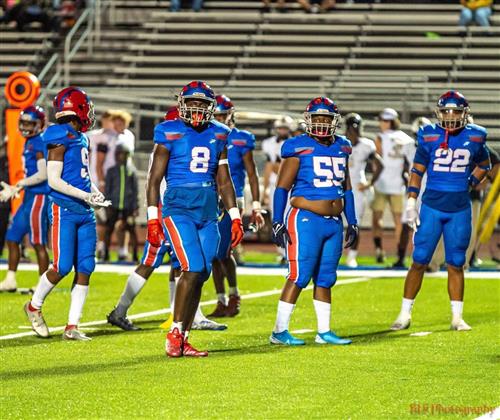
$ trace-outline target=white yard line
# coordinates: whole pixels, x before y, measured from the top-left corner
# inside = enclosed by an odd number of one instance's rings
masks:
[[[240,299],[244,300],[256,299],[258,298],[281,294],[281,289],[270,290],[242,295]],[[161,309],[153,311],[140,313],[128,316],[130,320],[146,318],[170,313],[170,308],[165,309]],[[17,333],[0,336],[0,340],[7,340],[36,335],[32,330],[28,332]],[[336,282],[336,286],[369,281],[371,279],[367,277],[359,277],[343,280],[339,280]],[[107,320],[98,320],[96,321],[92,321],[79,324],[80,327],[89,327],[107,324]],[[217,299],[206,301],[200,303],[201,306],[213,305],[217,303]],[[49,328],[50,333],[64,330],[65,326],[60,326]],[[309,286],[303,290],[312,290],[313,286]]]
[[[384,278],[405,277],[407,271],[403,270],[364,270],[360,269],[348,270],[339,269],[337,273],[339,277],[355,277]],[[238,274],[243,275],[276,276],[285,276],[288,270],[284,267],[268,268],[243,267],[238,267]],[[135,269],[135,265],[105,264],[97,264],[94,272],[101,273],[111,273],[125,275],[132,273]],[[480,278],[481,279],[500,279],[500,271],[482,271],[478,272],[466,272],[464,276],[468,279]],[[38,271],[38,265],[29,263],[23,263],[19,265],[19,271]],[[424,277],[431,278],[447,278],[447,272],[439,272],[435,273],[426,273]],[[168,273],[171,267],[167,265],[161,265],[154,273]],[[7,270],[7,265],[4,263],[0,263],[0,270]]]

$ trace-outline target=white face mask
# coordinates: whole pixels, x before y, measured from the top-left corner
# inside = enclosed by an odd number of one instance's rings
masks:
[[[468,108],[436,108],[435,113],[438,120],[438,125],[444,129],[452,131],[464,127],[467,123],[467,117],[469,112]],[[462,111],[459,113],[455,111]]]

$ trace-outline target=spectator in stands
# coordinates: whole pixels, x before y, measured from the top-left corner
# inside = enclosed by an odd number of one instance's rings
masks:
[[[296,0],[304,9],[308,13],[327,13],[330,9],[334,8],[336,4],[336,0]]]
[[[460,0],[460,2],[463,6],[461,10],[459,22],[459,26],[466,28],[474,18],[476,24],[482,27],[489,28],[490,26],[489,18],[492,12],[492,0]]]
[[[104,260],[109,262],[109,250],[111,241],[111,237],[117,221],[121,221],[121,225],[129,232],[133,249],[133,260],[138,262],[137,245],[137,237],[135,223],[135,219],[138,213],[138,180],[136,170],[134,166],[130,161],[130,151],[124,143],[116,145],[115,156],[116,164],[108,170],[106,174],[105,195],[112,203],[110,207],[106,208],[106,224],[105,245]]]
[[[285,7],[286,1],[287,0],[278,0],[276,1],[277,5],[277,9],[280,13],[284,13],[287,12],[286,5]],[[274,0],[263,0],[263,6],[262,11],[263,13],[267,13],[271,12],[271,4]]]
[[[40,22],[42,26],[43,31],[48,32],[57,29],[57,25],[56,20],[52,17],[43,9],[40,1],[34,0],[20,0],[16,5],[6,10],[4,15],[0,17],[0,23],[8,23],[15,21],[17,25],[17,30],[23,32],[28,24],[35,22]]]
[[[405,168],[408,170],[413,159],[415,151],[414,140],[406,134],[400,130],[400,122],[398,113],[393,108],[386,108],[379,114],[379,123],[380,131],[376,138],[375,143],[377,152],[382,158],[384,167],[374,186],[375,194],[372,204],[373,218],[373,237],[376,250],[376,259],[378,263],[384,263],[385,257],[382,242],[382,235],[383,231],[382,222],[383,215],[386,205],[389,204],[395,226],[395,238],[400,239],[402,226],[401,219],[404,201],[404,196],[407,180],[407,173],[405,179]]]
[[[191,6],[193,11],[198,12],[202,10],[203,6],[203,0],[192,0],[191,2]],[[181,6],[182,0],[171,0],[170,5],[170,11],[174,12],[178,12],[181,8]]]

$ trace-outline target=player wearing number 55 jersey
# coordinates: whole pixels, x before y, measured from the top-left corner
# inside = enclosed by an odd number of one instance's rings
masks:
[[[286,248],[289,271],[279,302],[276,324],[270,339],[271,344],[300,345],[305,341],[293,337],[288,331],[290,318],[296,302],[301,291],[313,278],[314,284],[314,304],[318,321],[318,332],[315,342],[323,344],[350,344],[350,340],[339,338],[330,329],[331,289],[336,281],[336,271],[342,252],[343,228],[341,214],[344,209],[348,224],[346,247],[350,247],[355,242],[358,232],[353,195],[349,175],[348,159],[352,150],[350,141],[344,137],[335,134],[340,116],[337,107],[330,98],[318,97],[310,102],[304,114],[307,133],[290,139],[283,144],[281,152],[282,159],[274,197],[273,222],[273,239],[277,245]],[[291,188],[290,209],[284,217],[288,194]]]
[[[455,91],[448,91],[439,98],[436,109],[437,125],[426,125],[420,129],[417,136],[418,146],[411,172],[408,201],[406,211],[406,217],[412,227],[417,227],[414,239],[413,263],[406,277],[401,313],[390,329],[397,330],[408,328],[411,320],[411,310],[416,296],[420,288],[425,270],[431,259],[439,239],[443,235],[448,273],[448,290],[451,303],[452,317],[451,328],[455,330],[471,330],[462,318],[464,283],[463,265],[471,234],[471,205],[468,190],[470,185],[475,186],[482,180],[490,166],[489,155],[486,146],[486,130],[482,127],[467,123],[469,112],[468,102],[463,95]],[[416,200],[420,192],[421,178],[427,171],[427,181],[419,216],[416,206]]]
[[[206,356],[208,352],[199,352],[188,343],[188,336],[200,298],[203,283],[210,277],[212,261],[216,255],[219,239],[217,223],[219,193],[232,220],[232,247],[236,246],[243,238],[243,230],[239,211],[236,206],[236,198],[228,167],[227,152],[227,139],[230,129],[225,125],[212,120],[215,104],[215,94],[205,82],[193,81],[182,89],[178,97],[179,119],[161,123],[155,127],[153,159],[149,172],[147,191],[148,211],[148,241],[153,246],[159,247],[164,237],[157,206],[161,180],[165,178],[167,186],[163,199],[162,215],[168,238],[181,265],[182,273],[175,290],[174,318],[166,343],[166,352],[169,357],[191,356]]]
[[[89,280],[95,266],[96,223],[92,206],[105,206],[111,203],[104,201],[104,196],[91,184],[88,168],[89,141],[84,133],[94,124],[93,104],[85,93],[80,88],[69,87],[59,92],[53,103],[57,124],[48,127],[42,137],[48,149],[47,165],[50,205],[49,209],[52,228],[53,264],[41,277],[31,301],[25,305],[25,310],[34,330],[39,336],[47,337],[49,332],[42,316],[41,309],[44,300],[58,282],[64,278],[74,266],[76,274],[71,293],[71,302],[67,326],[63,334],[63,339],[72,340],[91,340],[86,335],[79,331],[77,327],[88,291]]]

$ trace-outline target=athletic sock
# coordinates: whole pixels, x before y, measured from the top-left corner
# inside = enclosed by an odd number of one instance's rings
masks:
[[[229,287],[229,295],[233,295],[237,296],[239,295],[238,290],[239,289],[235,286],[236,287]]]
[[[463,309],[463,301],[450,301],[452,314],[453,319],[456,320],[462,319]]]
[[[348,252],[348,259],[356,259],[358,252],[357,250],[350,249]]]
[[[199,323],[203,321],[207,320],[207,319],[204,315],[201,309],[201,306],[199,305],[196,311],[193,322],[195,323]]]
[[[382,249],[382,238],[380,237],[374,237],[373,239],[375,247],[381,249]]]
[[[128,255],[128,247],[120,247],[119,250],[119,257],[124,258],[126,258]]]
[[[16,271],[10,270],[8,270],[5,279],[5,281],[16,283]]]
[[[126,316],[128,310],[135,298],[139,293],[146,283],[146,279],[141,276],[135,272],[133,272],[129,276],[124,290],[120,298],[116,307],[116,311],[117,315],[121,317]]]
[[[406,314],[411,315],[412,308],[415,300],[413,299],[409,299],[403,298],[402,300],[401,313],[405,313]]]
[[[55,285],[50,282],[47,277],[46,273],[43,273],[40,277],[40,279],[31,300],[31,304],[33,308],[39,309],[41,308],[46,297],[55,286]]]
[[[330,331],[331,304],[329,303],[313,299],[313,303],[317,317],[318,333],[324,333]]]
[[[68,319],[68,325],[78,325],[82,314],[83,308],[88,293],[89,285],[83,285],[75,284],[71,292],[71,301]]]
[[[172,331],[176,328],[178,329],[181,334],[183,331],[183,327],[182,322],[172,322],[172,324],[170,330],[171,331]]]
[[[288,303],[283,301],[279,300],[278,304],[277,315],[275,326],[273,331],[276,333],[280,333],[284,331],[289,329],[289,324],[291,316],[295,306],[295,304]]]
[[[225,307],[227,303],[226,301],[226,298],[225,293],[218,293],[217,296],[218,301],[224,305]]]

